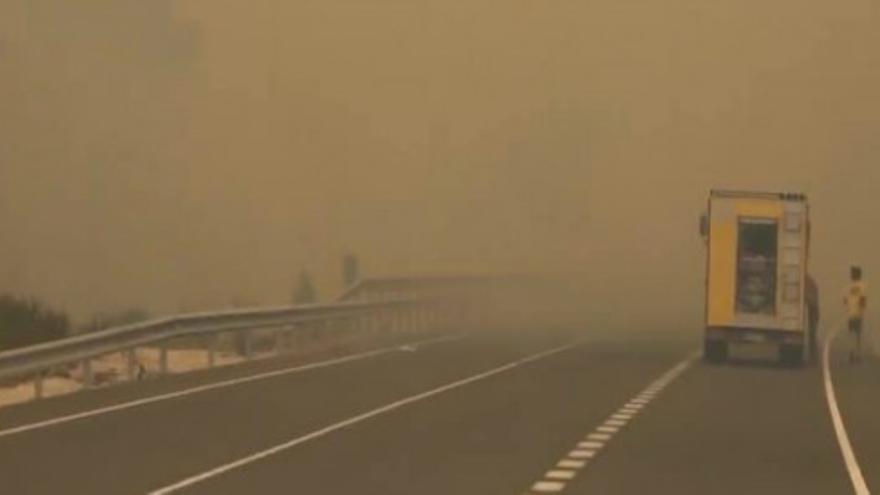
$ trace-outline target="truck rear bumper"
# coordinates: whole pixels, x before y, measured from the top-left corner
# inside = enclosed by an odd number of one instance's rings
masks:
[[[734,343],[758,343],[793,345],[803,345],[806,339],[804,331],[795,331],[772,329],[729,327],[707,327],[705,335],[706,340],[713,341],[720,341]]]

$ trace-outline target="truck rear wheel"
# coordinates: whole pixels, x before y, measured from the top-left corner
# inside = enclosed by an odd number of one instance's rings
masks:
[[[781,345],[779,348],[779,360],[782,365],[789,366],[799,366],[803,364],[803,345]]]
[[[706,362],[716,364],[724,362],[728,356],[728,346],[726,342],[714,340],[704,340],[704,358]]]

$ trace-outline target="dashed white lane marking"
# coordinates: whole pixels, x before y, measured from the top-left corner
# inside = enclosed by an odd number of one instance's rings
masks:
[[[590,450],[580,449],[578,450],[574,450],[569,453],[567,457],[574,459],[591,459],[596,456],[596,451]]]
[[[569,480],[573,479],[576,475],[575,471],[567,470],[550,470],[545,475],[545,479],[556,480]]]
[[[830,333],[825,339],[823,351],[823,375],[826,398],[838,443],[856,495],[871,495],[846,431],[838,405],[829,366],[829,356],[831,344],[842,325],[838,325],[836,330]]]
[[[564,489],[566,485],[564,482],[546,481],[542,481],[535,483],[532,487],[532,491],[540,493],[553,493],[558,492]]]
[[[597,450],[603,447],[605,445],[601,442],[593,441],[583,441],[578,443],[578,448],[585,449],[592,449]]]
[[[587,465],[586,461],[567,459],[563,459],[557,463],[557,467],[565,469],[580,469]]]
[[[403,407],[494,376],[562,352],[577,346],[580,342],[575,342],[527,356],[481,373],[402,399],[331,425],[266,449],[149,492],[149,495],[165,495],[176,492],[211,479],[274,455],[299,445],[378,416],[394,411]]]
[[[294,374],[312,370],[365,359],[395,352],[399,345],[388,347],[328,360],[287,368],[280,369],[212,383],[113,405],[41,421],[0,430],[0,437],[4,437],[58,425],[74,421],[139,407],[149,404],[194,395],[200,393],[280,376]],[[461,340],[461,336],[450,336],[416,342],[410,345],[420,346],[448,341]]]
[[[556,493],[563,491],[567,485],[566,481],[574,480],[579,471],[587,466],[588,462],[597,456],[610,440],[642,410],[669,384],[685,371],[693,362],[696,356],[692,355],[680,362],[661,376],[635,397],[614,413],[592,432],[586,436],[586,440],[579,441],[576,449],[570,452],[556,464],[556,468],[545,473],[544,479],[535,483],[527,494]]]

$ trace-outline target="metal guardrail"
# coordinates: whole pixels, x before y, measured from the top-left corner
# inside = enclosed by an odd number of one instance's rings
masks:
[[[136,350],[140,347],[153,346],[160,352],[159,373],[168,373],[168,344],[178,339],[198,340],[206,351],[207,367],[214,367],[218,338],[222,334],[232,332],[244,358],[251,358],[254,343],[258,340],[264,344],[267,340],[278,352],[293,335],[311,331],[313,335],[324,333],[335,335],[381,328],[387,331],[423,331],[449,322],[451,316],[456,314],[453,300],[402,298],[393,300],[321,304],[187,314],[125,326],[0,353],[0,382],[16,379],[34,379],[34,398],[43,397],[43,381],[46,376],[61,368],[82,365],[84,387],[93,386],[92,359],[115,353],[127,353],[127,379],[134,380],[138,369]]]

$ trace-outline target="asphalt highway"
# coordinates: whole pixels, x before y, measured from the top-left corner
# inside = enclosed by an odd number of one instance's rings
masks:
[[[700,332],[639,332],[595,335],[589,331],[537,331],[529,332],[456,335],[411,346],[392,346],[376,352],[331,358],[311,368],[285,358],[165,378],[142,384],[105,388],[0,410],[0,459],[3,493],[42,494],[291,494],[595,494],[850,494],[855,492],[829,412],[820,365],[785,369],[759,357],[748,356],[723,365],[705,365],[696,355]],[[842,418],[867,485],[880,491],[880,363],[872,357],[854,366],[847,361],[842,339],[831,354],[830,366]]]

